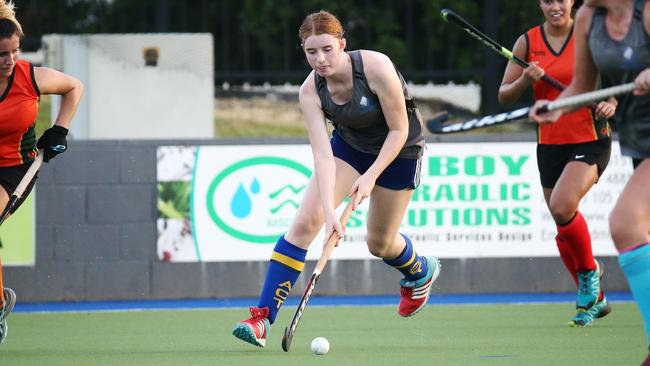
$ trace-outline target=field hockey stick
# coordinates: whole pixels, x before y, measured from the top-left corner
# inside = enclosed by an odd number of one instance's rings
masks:
[[[451,21],[484,44],[509,60],[524,68],[529,67],[529,64],[515,55],[508,49],[504,47],[486,35],[450,9],[441,9],[441,15],[445,21],[449,22]],[[567,87],[559,81],[545,74],[541,79],[543,81],[561,91]]]
[[[0,225],[8,218],[11,212],[18,201],[22,196],[27,187],[30,183],[39,169],[43,161],[43,156],[42,151],[39,150],[39,153],[21,180],[18,185],[14,190],[7,204],[0,217]],[[0,240],[0,248],[2,247],[2,243]]]
[[[282,341],[282,349],[286,352],[288,352],[298,324],[303,314],[310,297],[314,290],[316,283],[320,276],[335,246],[339,239],[336,234],[336,232],[332,232],[328,238],[321,255],[317,263],[300,301],[290,325],[286,327]],[[352,208],[356,195],[351,196],[345,209],[341,216],[340,221],[341,225],[345,226],[352,213]]]
[[[445,134],[472,130],[522,119],[528,115],[532,107],[526,107],[503,113],[485,116],[467,121],[454,123],[446,125],[433,120],[427,121],[427,128],[431,133],[438,134]],[[540,114],[556,110],[579,107],[604,100],[610,97],[631,92],[635,87],[635,83],[628,83],[612,87],[556,100],[547,104],[543,105],[538,108],[537,113]]]
[[[17,202],[22,196],[25,190],[32,180],[39,169],[41,165],[43,160],[43,156],[42,152],[39,152],[35,159],[13,192],[5,208],[0,217],[0,224],[2,224],[10,214]]]

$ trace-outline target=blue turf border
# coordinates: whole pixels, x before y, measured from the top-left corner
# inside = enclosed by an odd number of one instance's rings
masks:
[[[82,312],[105,311],[150,310],[205,309],[244,308],[256,304],[258,299],[248,298],[239,299],[202,299],[166,300],[107,301],[58,302],[38,303],[17,303],[13,312],[18,313],[51,312]],[[527,293],[525,294],[466,294],[432,295],[428,304],[437,305],[474,304],[560,303],[575,302],[576,293]],[[396,305],[399,300],[398,295],[387,295],[383,296],[313,296],[308,303],[313,306],[375,306]],[[608,292],[607,297],[610,302],[628,302],[634,300],[629,292]],[[300,297],[289,297],[284,305],[293,306],[298,304]]]

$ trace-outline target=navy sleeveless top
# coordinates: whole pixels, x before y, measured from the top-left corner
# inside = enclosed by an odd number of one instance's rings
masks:
[[[351,100],[342,105],[334,103],[327,88],[326,80],[315,73],[315,83],[325,117],[332,122],[334,127],[343,140],[357,150],[374,155],[378,155],[385,141],[389,130],[377,95],[372,92],[363,70],[363,63],[360,50],[348,52],[352,62],[353,82],[353,91]],[[416,159],[421,157],[423,153],[424,143],[421,118],[418,109],[408,93],[406,83],[400,73],[396,70],[402,84],[409,124],[409,133],[405,144],[398,155],[399,158],[407,158]]]
[[[646,33],[643,21],[643,11],[645,0],[634,0],[634,14],[625,38],[620,41],[611,39],[607,31],[605,22],[606,8],[597,8],[593,16],[591,25],[588,35],[588,43],[594,63],[600,72],[603,86],[605,87],[632,82],[641,71],[650,66],[650,36]],[[650,157],[650,95],[636,96],[630,94],[617,97],[619,104],[615,118],[615,128],[618,132],[622,153],[633,158],[641,158]]]

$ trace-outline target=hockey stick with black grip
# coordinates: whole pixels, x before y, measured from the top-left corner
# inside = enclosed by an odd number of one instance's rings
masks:
[[[450,9],[441,9],[441,15],[445,21],[454,23],[478,40],[498,53],[523,68],[527,68],[529,64],[515,55],[508,49],[486,35]],[[545,74],[541,79],[558,90],[562,91],[567,87],[559,81]]]
[[[467,121],[454,123],[446,125],[436,120],[432,119],[427,122],[427,128],[431,133],[438,134],[444,134],[467,131],[523,119],[528,115],[532,107],[524,107],[511,111],[477,118]],[[588,105],[592,103],[601,101],[613,96],[629,93],[635,89],[635,83],[628,83],[612,87],[556,100],[541,106],[538,110],[537,114],[542,114],[547,112],[561,109],[572,108]]]
[[[298,324],[305,310],[307,304],[318,280],[339,238],[337,236],[336,232],[332,232],[328,238],[321,255],[312,274],[303,294],[290,325],[286,327],[282,341],[282,349],[286,352],[288,352]],[[352,208],[356,195],[349,197],[349,201],[340,219],[341,226],[345,226],[352,213]]]

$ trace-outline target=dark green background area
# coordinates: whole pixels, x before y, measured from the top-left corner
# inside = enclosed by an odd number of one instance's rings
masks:
[[[242,83],[301,84],[309,70],[298,39],[298,29],[306,14],[323,9],[330,11],[339,17],[345,29],[348,49],[371,49],[388,54],[407,80],[417,83],[474,82],[483,86],[483,112],[499,109],[496,93],[506,63],[504,59],[454,25],[445,23],[439,14],[442,8],[451,8],[472,24],[506,47],[511,48],[519,35],[542,22],[543,18],[538,1],[482,0],[381,0],[377,1],[317,0],[198,0],[194,1],[178,0],[17,0],[17,16],[22,23],[26,35],[22,45],[24,51],[34,51],[40,48],[42,35],[54,33],[69,34],[99,33],[202,32],[212,33],[214,37],[214,58],[215,84],[221,86],[225,81],[235,86]]]

